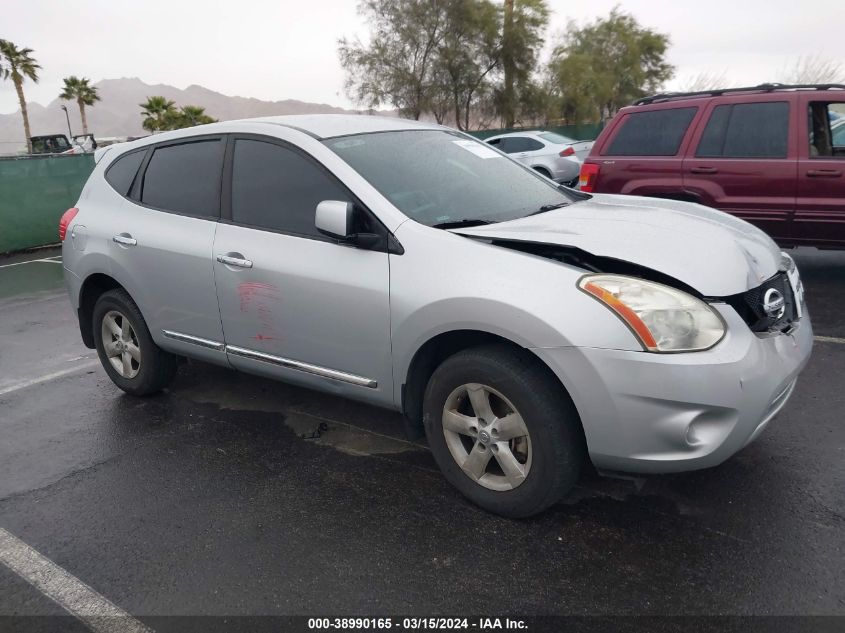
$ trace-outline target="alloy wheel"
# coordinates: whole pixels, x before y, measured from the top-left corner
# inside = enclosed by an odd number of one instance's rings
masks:
[[[528,475],[531,466],[532,450],[530,435],[522,417],[513,405],[503,394],[488,386],[476,383],[462,385],[451,392],[443,408],[442,426],[447,445],[452,456],[467,476],[486,488],[498,491],[512,490],[522,484]]]
[[[101,329],[103,348],[110,364],[120,376],[126,379],[132,379],[140,372],[141,351],[137,336],[128,318],[120,312],[112,310],[103,317]]]

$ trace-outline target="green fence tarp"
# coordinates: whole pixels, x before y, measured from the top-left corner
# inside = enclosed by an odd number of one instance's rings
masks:
[[[500,134],[531,130],[541,130],[554,132],[575,140],[595,140],[603,127],[603,123],[589,123],[585,124],[580,124],[550,127],[545,127],[539,126],[528,128],[506,128],[502,129],[470,131],[469,134],[480,139],[485,139]]]
[[[58,221],[62,214],[76,203],[83,186],[94,167],[93,154],[61,156],[34,156],[0,159],[0,254],[58,242]]]

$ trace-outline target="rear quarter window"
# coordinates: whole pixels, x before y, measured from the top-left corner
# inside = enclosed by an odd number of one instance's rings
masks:
[[[117,193],[123,196],[127,196],[140,166],[146,154],[146,149],[127,153],[120,156],[109,166],[105,174],[105,179]]]
[[[608,146],[602,151],[602,155],[617,156],[673,156],[677,154],[683,139],[698,109],[697,107],[687,107],[626,113]]]

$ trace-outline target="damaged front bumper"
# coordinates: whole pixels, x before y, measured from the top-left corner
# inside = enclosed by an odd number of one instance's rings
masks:
[[[714,466],[724,461],[754,439],[786,403],[793,390],[798,375],[809,359],[813,340],[812,326],[806,313],[787,333],[754,334],[731,306],[713,303],[727,323],[727,335],[711,350],[691,353],[665,354],[593,348],[542,348],[532,350],[553,369],[568,390],[581,416],[590,456],[596,468],[626,472],[654,473],[686,471]]]

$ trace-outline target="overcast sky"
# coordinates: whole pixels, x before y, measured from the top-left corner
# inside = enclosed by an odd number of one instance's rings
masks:
[[[343,74],[337,59],[336,42],[341,36],[366,36],[366,27],[356,14],[356,0],[147,0],[132,2],[125,0],[3,0],[1,37],[31,48],[43,68],[39,85],[25,85],[26,99],[46,104],[58,95],[63,77],[73,74],[89,77],[95,82],[105,78],[138,77],[148,83],[166,83],[182,88],[195,83],[226,94],[276,100],[289,98],[346,106],[351,105],[343,91]],[[676,87],[701,72],[722,73],[733,84],[753,84],[777,79],[780,71],[803,55],[820,55],[845,63],[845,39],[842,35],[843,0],[716,0],[701,1],[679,0],[548,0],[553,10],[548,49],[571,19],[582,22],[606,15],[616,3],[646,26],[671,35],[669,61],[677,66],[677,77],[669,87]],[[0,112],[13,112],[19,107],[11,82],[0,83]]]

